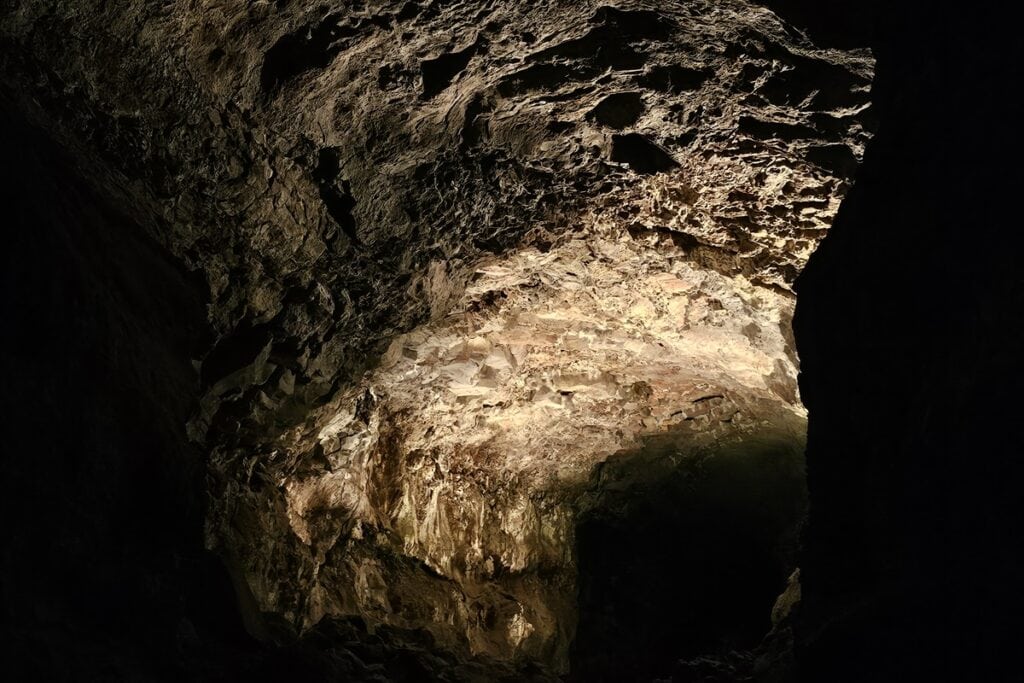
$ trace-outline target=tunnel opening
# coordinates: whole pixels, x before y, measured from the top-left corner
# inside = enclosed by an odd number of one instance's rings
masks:
[[[640,452],[611,460],[600,475],[602,491],[594,508],[582,516],[577,528],[578,588],[579,620],[572,648],[569,681],[647,681],[678,671],[680,661],[703,657],[737,660],[756,647],[772,627],[772,607],[795,566],[799,529],[806,505],[802,438],[778,436],[746,438],[731,444],[688,455],[677,436],[650,440]],[[666,472],[664,463],[679,462]]]

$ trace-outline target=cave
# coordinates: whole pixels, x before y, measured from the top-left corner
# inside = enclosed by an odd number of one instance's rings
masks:
[[[601,500],[581,521],[577,531],[579,617],[568,681],[650,681],[675,670],[678,661],[707,656],[725,659],[753,651],[771,628],[772,608],[796,568],[799,525],[805,510],[803,443],[796,435],[777,433],[685,458],[680,465],[647,481],[635,481],[636,458],[647,467],[663,459],[664,451],[685,449],[686,438],[661,437],[644,446],[644,452],[610,462],[601,477],[618,484],[598,488]]]
[[[4,228],[2,320],[4,543],[0,556],[5,674],[15,680],[670,681],[677,683],[1014,680],[1021,605],[1019,362],[1024,285],[1018,260],[1019,38],[999,12],[955,3],[812,3],[801,0],[462,2],[97,3],[16,1],[0,10],[0,214]]]

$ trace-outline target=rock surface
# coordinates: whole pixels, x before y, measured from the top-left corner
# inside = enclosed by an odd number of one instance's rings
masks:
[[[772,534],[781,546],[798,518],[803,422],[790,326],[793,280],[831,223],[870,134],[872,59],[867,51],[819,49],[767,10],[742,2],[598,3],[371,2],[331,8],[298,2],[250,3],[211,0],[180,4],[61,2],[19,2],[0,13],[4,82],[19,106],[74,152],[86,176],[176,258],[203,276],[209,288],[208,320],[216,343],[200,360],[201,398],[188,432],[209,456],[207,542],[230,566],[252,633],[284,643],[338,617],[359,617],[371,627],[426,630],[438,648],[497,661],[534,662],[559,673],[569,669],[577,620],[577,529],[594,515],[629,518],[630,501],[679,475],[668,499],[699,487],[705,458],[770,452]]]

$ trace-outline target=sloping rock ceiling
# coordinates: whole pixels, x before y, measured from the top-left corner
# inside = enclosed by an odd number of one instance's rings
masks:
[[[230,567],[251,631],[267,641],[289,641],[331,618],[357,616],[368,625],[426,630],[438,648],[501,662],[533,662],[559,674],[570,669],[579,619],[581,569],[577,535],[590,519],[629,518],[632,502],[676,477],[669,500],[691,491],[715,458],[754,458],[756,467],[780,568],[802,509],[803,411],[792,335],[793,281],[829,227],[870,137],[873,58],[866,50],[819,49],[768,10],[738,0],[667,3],[285,2],[91,3],[20,2],[0,14],[4,79],[19,106],[73,152],[87,178],[207,284],[212,347],[195,359],[202,389],[187,433],[208,457],[206,542]]]

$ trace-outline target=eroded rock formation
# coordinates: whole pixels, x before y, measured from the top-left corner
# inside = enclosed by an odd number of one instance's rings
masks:
[[[594,654],[608,642],[597,615],[589,614],[587,635],[572,648],[587,590],[614,591],[583,565],[606,530],[653,517],[644,499],[714,498],[715,469],[733,467],[758,493],[743,499],[771,521],[757,535],[772,541],[757,551],[778,576],[753,608],[765,621],[792,562],[792,534],[801,511],[803,424],[791,327],[793,280],[829,226],[869,137],[872,60],[867,51],[820,49],[765,9],[742,2],[634,3],[357,3],[328,7],[298,2],[246,3],[212,1],[173,5],[36,2],[18,4],[2,13],[4,79],[17,104],[72,151],[90,181],[209,286],[208,321],[216,341],[200,360],[200,397],[188,433],[209,457],[206,541],[230,566],[251,631],[265,640],[287,642],[336,617],[360,617],[368,626],[426,631],[436,648],[495,661],[539,664],[552,671],[601,666]],[[707,625],[708,648],[753,635]],[[683,536],[700,526],[681,512],[673,528]],[[748,578],[740,573],[711,590],[730,591]],[[691,620],[711,624],[709,608],[697,605]]]

